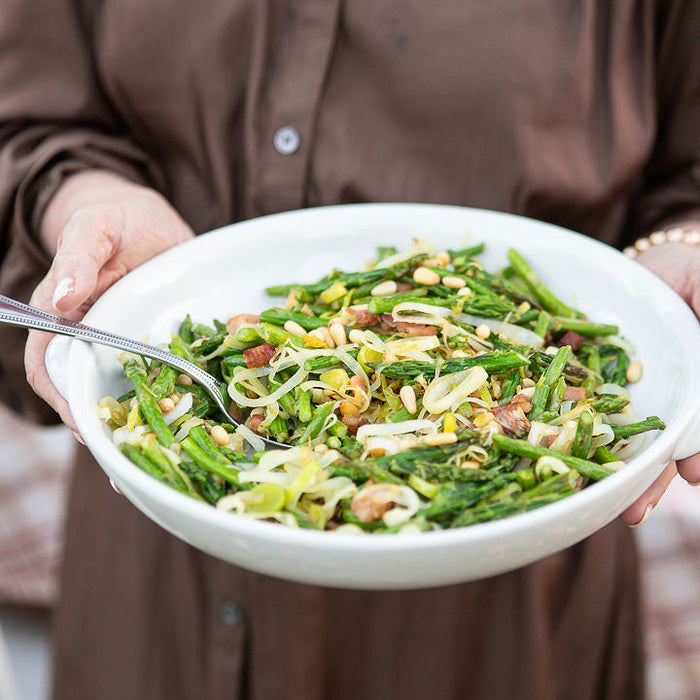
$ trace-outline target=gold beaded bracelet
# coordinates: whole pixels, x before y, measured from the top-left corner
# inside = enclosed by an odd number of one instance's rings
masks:
[[[700,245],[700,229],[685,229],[680,227],[676,227],[665,230],[660,230],[652,233],[647,237],[639,238],[633,245],[628,247],[623,250],[624,254],[632,258],[636,258],[639,254],[655,246],[670,242],[680,242],[695,245]]]

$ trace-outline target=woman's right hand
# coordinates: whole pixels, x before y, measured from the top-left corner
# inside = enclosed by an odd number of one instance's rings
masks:
[[[41,223],[40,238],[46,250],[53,255],[53,263],[48,273],[35,290],[30,301],[33,306],[73,320],[80,320],[104,291],[126,273],[157,254],[193,237],[193,231],[162,196],[154,190],[136,184],[106,171],[89,170],[78,173],[66,180],[50,201]],[[77,429],[67,403],[50,380],[45,363],[45,352],[52,335],[38,331],[30,331],[25,350],[25,366],[28,380],[35,392],[56,410],[65,424],[76,433]]]

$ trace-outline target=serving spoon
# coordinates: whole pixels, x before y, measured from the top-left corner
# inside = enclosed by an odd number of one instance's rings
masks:
[[[255,447],[258,440],[269,448],[273,449],[288,448],[292,446],[256,434],[230,415],[217,379],[195,364],[163,349],[117,334],[99,329],[49,313],[17,301],[0,294],[0,322],[32,329],[50,332],[104,345],[153,359],[174,367],[189,376],[201,386],[215,402],[223,415],[232,424],[242,429],[244,437]]]

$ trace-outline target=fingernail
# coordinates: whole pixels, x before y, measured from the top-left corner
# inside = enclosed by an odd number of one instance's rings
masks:
[[[74,431],[72,431],[72,433],[74,437],[80,444],[85,445],[85,443],[80,434]]]
[[[52,306],[57,310],[57,305],[65,296],[74,291],[75,285],[75,280],[71,277],[63,277],[57,284],[52,299]]]
[[[637,527],[643,524],[649,517],[652,511],[654,506],[650,504],[651,505],[648,505],[642,517],[638,522],[631,525],[631,527]]]

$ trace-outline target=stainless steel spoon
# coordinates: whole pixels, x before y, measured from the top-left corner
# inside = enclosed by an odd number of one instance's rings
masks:
[[[0,322],[18,326],[60,334],[111,347],[153,359],[174,367],[186,374],[202,386],[215,402],[228,422],[241,427],[241,423],[230,415],[223,395],[215,378],[200,367],[166,350],[134,340],[130,338],[72,321],[19,302],[0,294]],[[270,448],[289,448],[290,445],[257,435],[252,434]],[[251,430],[244,426],[246,432]]]

